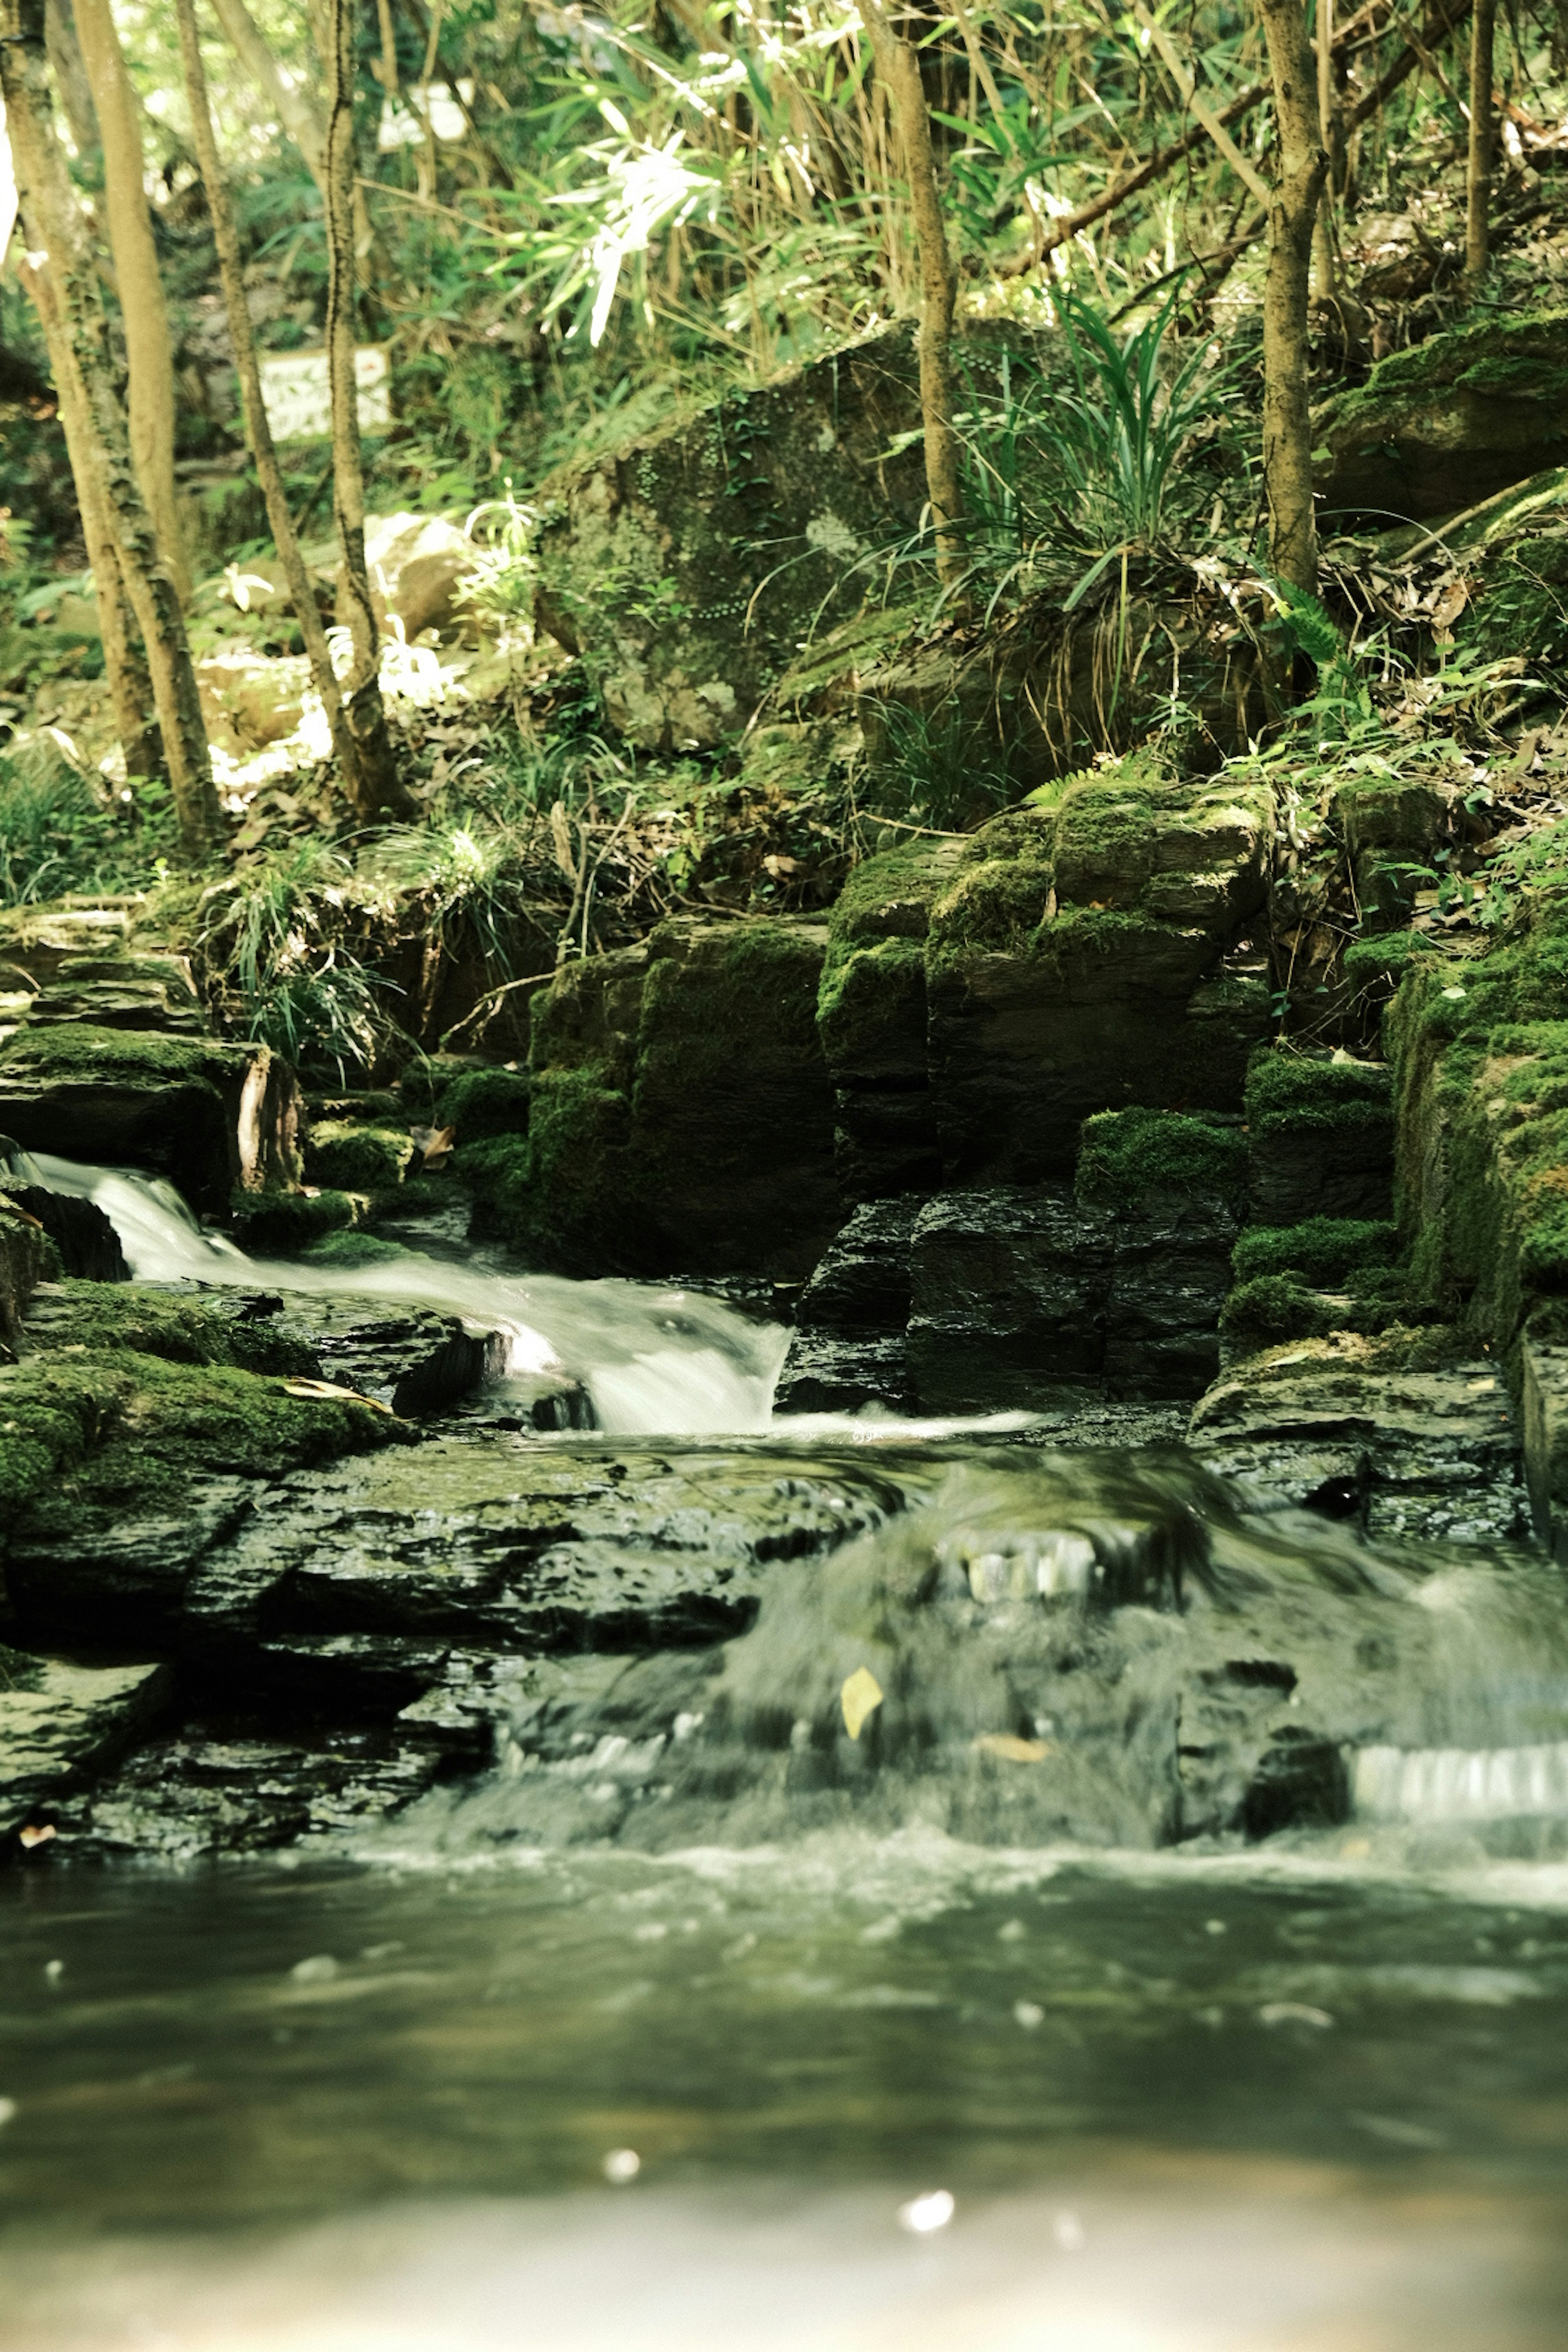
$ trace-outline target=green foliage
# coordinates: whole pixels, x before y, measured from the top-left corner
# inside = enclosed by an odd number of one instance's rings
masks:
[[[532,1084],[528,1073],[499,1066],[463,1071],[442,1087],[434,1116],[437,1127],[456,1126],[459,1141],[468,1143],[490,1138],[521,1134],[527,1129]]]

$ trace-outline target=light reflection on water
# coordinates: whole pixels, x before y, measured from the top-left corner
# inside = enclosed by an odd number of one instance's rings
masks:
[[[1561,2347],[1568,2230],[1568,1908],[1352,1877],[984,1854],[936,1841],[857,1842],[846,1832],[782,1853],[647,1858],[587,1853],[458,1874],[263,1866],[182,1874],[26,1870],[2,1887],[4,2091],[17,2105],[0,2139],[4,2347],[146,2343],[364,2352],[432,2347],[959,2347],[1264,2352]],[[896,2224],[899,2206],[939,2188],[957,2199],[952,2224],[918,2242]],[[641,2164],[625,2187],[605,2182],[605,2156],[630,2148]]]

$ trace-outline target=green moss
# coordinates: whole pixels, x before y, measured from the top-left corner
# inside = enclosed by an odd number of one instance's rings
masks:
[[[931,908],[932,953],[944,960],[981,952],[1025,952],[1047,917],[1055,884],[1056,811],[1023,809],[1005,812],[984,826],[963,849],[950,880]]]
[[[249,1064],[258,1048],[222,1044],[209,1038],[108,1028],[87,1024],[61,1024],[48,1027],[25,1027],[0,1049],[0,1065],[8,1072],[26,1071],[59,1081],[142,1082],[207,1084]]]
[[[231,1203],[236,1229],[243,1246],[249,1250],[293,1256],[322,1234],[362,1223],[369,1204],[363,1196],[333,1190],[307,1192],[280,1190],[236,1193]]]
[[[1510,320],[1489,319],[1475,325],[1436,335],[1376,362],[1363,384],[1336,397],[1322,412],[1316,429],[1330,431],[1337,443],[1365,432],[1387,431],[1390,420],[1416,399],[1424,400],[1455,389],[1498,396],[1560,402],[1567,389],[1568,310],[1547,309]]]
[[[527,1135],[497,1137],[458,1146],[455,1157],[456,1171],[472,1190],[479,1225],[527,1256],[546,1256],[551,1264],[580,1265],[585,1272],[604,1272],[616,1255],[612,1236],[637,1218],[628,1139],[630,1106],[623,1090],[605,1086],[592,1067],[536,1074]]]
[[[531,1083],[527,1072],[503,1067],[489,1067],[465,1071],[446,1084],[439,1096],[434,1121],[437,1127],[455,1126],[461,1142],[523,1133],[528,1124]]]
[[[1270,1276],[1290,1276],[1312,1287],[1339,1288],[1357,1268],[1387,1268],[1397,1254],[1397,1229],[1391,1223],[1371,1221],[1318,1218],[1289,1228],[1252,1226],[1240,1235],[1232,1256],[1233,1272],[1238,1285]]]
[[[1284,1274],[1257,1276],[1231,1289],[1219,1319],[1221,1334],[1233,1347],[1249,1351],[1289,1340],[1326,1337],[1332,1330],[1345,1327],[1346,1318],[1321,1299],[1314,1291]]]
[[[1142,1108],[1093,1115],[1082,1126],[1076,1179],[1078,1197],[1085,1206],[1133,1212],[1174,1199],[1214,1200],[1238,1210],[1247,1188],[1247,1146],[1239,1128],[1185,1114]]]
[[[342,1191],[371,1192],[400,1184],[414,1156],[413,1139],[405,1131],[331,1119],[313,1126],[305,1151],[306,1174],[311,1182]]]
[[[830,916],[830,950],[895,937],[921,939],[928,929],[931,908],[951,878],[963,845],[914,839],[865,860],[850,871]]]
[[[70,1279],[58,1284],[49,1297],[47,1318],[23,1328],[28,1358],[83,1349],[153,1355],[171,1362],[197,1366],[229,1366],[258,1373],[310,1377],[319,1370],[308,1344],[277,1329],[268,1319],[255,1320],[226,1314],[202,1299],[165,1296],[140,1286]]]
[[[332,1232],[309,1244],[300,1254],[306,1263],[337,1268],[355,1268],[409,1257],[413,1254],[402,1244],[360,1229],[348,1229]]]
[[[1419,934],[1405,930],[1354,940],[1345,948],[1342,961],[1346,978],[1354,987],[1365,988],[1382,980],[1395,985],[1414,960],[1434,952],[1433,943]]]
[[[40,1355],[0,1374],[0,1532],[8,1529],[24,1511],[40,1528],[68,1530],[84,1502],[117,1512],[180,1508],[193,1484],[211,1475],[259,1478],[386,1443],[401,1433],[399,1425],[370,1405],[342,1398],[293,1397],[285,1382],[231,1367],[174,1363],[125,1349],[68,1355]]]
[[[1258,1138],[1387,1125],[1390,1117],[1391,1086],[1389,1071],[1384,1066],[1320,1060],[1270,1046],[1254,1053],[1247,1068],[1244,1108],[1250,1131]]]

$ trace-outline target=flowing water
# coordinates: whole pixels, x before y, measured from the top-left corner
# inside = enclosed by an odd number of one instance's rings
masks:
[[[1062,1457],[950,1425],[769,1423],[783,1335],[710,1297],[624,1283],[572,1283],[425,1257],[347,1274],[247,1261],[147,1181],[43,1162],[44,1180],[100,1201],[138,1276],[338,1291],[440,1307],[509,1333],[520,1373],[559,1368],[588,1387],[604,1436],[515,1441],[561,1454],[631,1436],[776,1461],[782,1474],[896,1487],[902,1509],[860,1508],[858,1538],[781,1573],[671,1737],[560,1735],[370,1831],[267,1861],[190,1868],[19,1868],[0,1879],[0,2346],[283,2352],[1558,2352],[1568,2337],[1568,1618],[1556,1572],[1523,1555],[1375,1553],[1306,1519],[1245,1520],[1180,1454]],[[1225,1707],[1300,1706],[1347,1757],[1349,1819],[1161,1848],[1134,1768],[1162,1708],[1226,1675]],[[858,1661],[886,1694],[846,1765],[839,1686]],[[1035,1756],[1064,1762],[1057,1813],[1014,1793],[1046,1782]],[[1118,1647],[1085,1612],[1101,1586]]]

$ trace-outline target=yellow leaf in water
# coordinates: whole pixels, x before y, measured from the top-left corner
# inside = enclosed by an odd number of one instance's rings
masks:
[[[973,1743],[976,1749],[1006,1761],[1017,1763],[1037,1763],[1044,1760],[1051,1751],[1049,1743],[1037,1739],[1026,1739],[1011,1735],[994,1733],[978,1736]]]
[[[858,1668],[845,1680],[840,1691],[841,1707],[850,1740],[858,1740],[865,1723],[883,1700],[883,1693],[876,1679],[865,1666]]]
[[[39,1825],[27,1824],[18,1832],[19,1842],[24,1848],[30,1849],[54,1839],[58,1835],[54,1826],[47,1823]]]
[[[301,1377],[284,1381],[283,1392],[290,1396],[310,1400],[337,1400],[353,1402],[392,1417],[392,1407],[380,1400],[368,1397],[349,1388],[317,1380]]]

